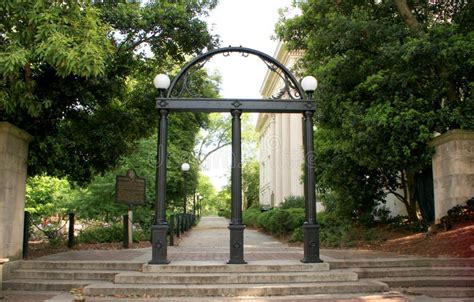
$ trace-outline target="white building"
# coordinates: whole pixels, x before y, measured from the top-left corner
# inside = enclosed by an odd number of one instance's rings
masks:
[[[304,196],[303,175],[304,154],[303,145],[303,135],[302,114],[285,114],[259,113],[257,120],[256,130],[259,134],[260,187],[259,202],[262,207],[275,207],[282,203],[287,196]],[[260,92],[263,98],[269,98],[280,94],[284,85],[283,80],[274,72],[267,70]],[[298,58],[302,56],[302,51],[288,51],[283,43],[279,43],[273,57],[291,70]],[[388,194],[385,205],[390,211],[392,216],[401,215],[407,215],[405,207],[393,194]],[[323,204],[317,202],[317,212],[324,210]]]
[[[302,134],[302,114],[283,114],[261,113],[258,116],[256,129],[259,134],[260,146],[260,204],[265,207],[272,207],[277,206],[288,196],[304,196],[303,181],[303,164],[304,160]],[[269,98],[279,94],[284,86],[283,80],[275,73],[268,70],[264,79],[260,92],[263,98]],[[286,66],[290,68],[301,55],[301,52],[289,52],[282,43],[279,43],[274,56],[277,60]]]

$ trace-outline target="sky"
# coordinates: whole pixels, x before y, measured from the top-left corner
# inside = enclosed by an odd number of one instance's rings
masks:
[[[273,56],[278,43],[274,38],[274,29],[279,17],[279,9],[291,6],[291,0],[220,0],[218,5],[206,19],[213,34],[220,35],[221,47],[232,46],[241,46],[258,50]],[[222,80],[220,93],[223,98],[235,97],[242,98],[260,98],[260,90],[267,68],[265,64],[258,58],[250,56],[245,58],[238,54],[233,54],[228,57],[216,56],[206,65],[206,69],[211,72],[216,71],[221,75]],[[203,173],[209,176],[216,189],[220,189],[228,182],[231,162],[231,150],[229,146],[210,156],[203,166]]]

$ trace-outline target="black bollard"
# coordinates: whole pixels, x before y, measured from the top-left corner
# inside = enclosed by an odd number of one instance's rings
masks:
[[[128,249],[129,247],[129,237],[128,228],[129,218],[128,213],[127,215],[123,215],[123,228],[124,232],[123,241],[123,248]]]
[[[74,246],[75,242],[74,234],[75,218],[75,214],[73,213],[69,213],[69,220],[68,239],[68,248],[72,248]]]
[[[175,226],[174,228],[175,219],[175,215],[171,215],[170,218],[169,238],[169,244],[170,246],[174,246],[174,232]]]
[[[28,246],[30,235],[29,228],[30,230],[30,213],[26,211],[25,210],[24,216],[23,243],[23,255],[22,253],[23,258],[27,258],[28,256]]]

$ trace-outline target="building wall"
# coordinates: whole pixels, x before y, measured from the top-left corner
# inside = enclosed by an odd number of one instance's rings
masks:
[[[288,196],[304,196],[303,183],[303,164],[304,162],[302,132],[302,114],[278,114],[262,113],[258,115],[257,126],[257,130],[259,134],[260,142],[260,204],[265,207],[272,207],[277,206]],[[279,93],[284,86],[283,80],[276,75],[275,73],[268,71],[263,82],[261,90],[261,94],[263,98],[270,98]],[[283,44],[279,44],[275,53],[274,57],[287,67],[291,67],[294,63],[301,53],[297,52],[288,52]]]

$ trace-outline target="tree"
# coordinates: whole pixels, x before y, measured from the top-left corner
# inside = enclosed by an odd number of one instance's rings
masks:
[[[257,205],[259,201],[259,189],[260,191],[259,182],[259,162],[255,159],[253,159],[244,163],[242,169],[242,182],[243,196],[245,208],[249,208],[253,205]]]
[[[153,134],[157,117],[154,107],[155,90],[150,82],[155,73],[165,70],[174,70],[186,57],[200,52],[205,48],[212,48],[218,41],[208,33],[206,22],[199,19],[217,4],[215,0],[195,1],[151,1],[144,3],[125,1],[69,2],[27,2],[11,0],[0,3],[0,120],[8,121],[25,130],[35,137],[31,144],[28,168],[30,176],[45,172],[51,175],[68,176],[71,181],[87,182],[95,175],[106,171],[116,166],[121,157],[131,152],[135,140]],[[206,115],[194,115],[198,118]]]
[[[393,193],[406,205],[410,220],[417,220],[416,213],[415,179],[418,172],[430,166],[432,151],[427,144],[435,131],[441,133],[454,128],[474,128],[474,102],[471,97],[474,86],[474,63],[471,59],[474,52],[474,35],[473,28],[474,3],[467,1],[408,1],[404,0],[384,1],[349,1],[312,0],[298,2],[303,14],[287,20],[283,17],[277,28],[278,35],[288,43],[289,48],[305,50],[305,54],[299,65],[301,72],[317,75],[320,84],[314,96],[318,109],[316,117],[318,128],[315,138],[317,160],[319,164],[317,172],[318,190],[337,192],[342,201],[349,196],[354,199],[351,205],[359,205],[359,209],[371,209],[372,200],[381,200],[384,191]],[[404,194],[396,193],[399,188],[404,189]]]

